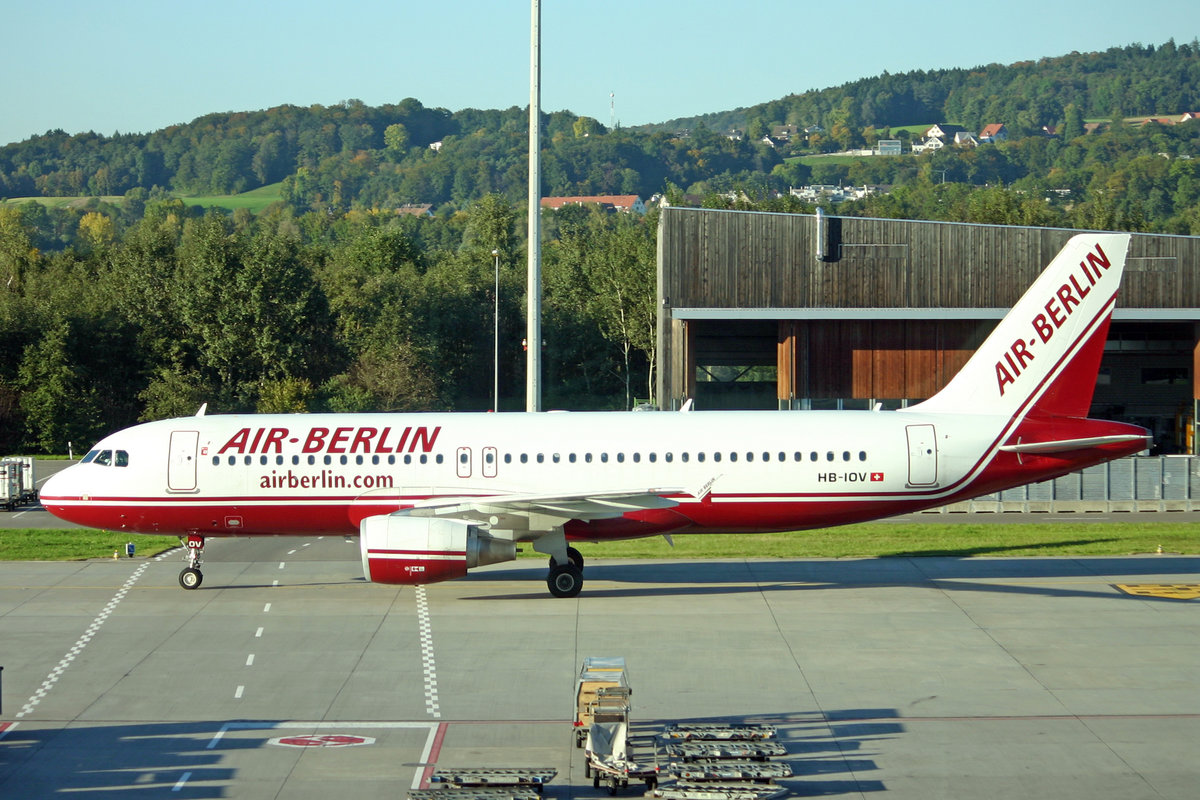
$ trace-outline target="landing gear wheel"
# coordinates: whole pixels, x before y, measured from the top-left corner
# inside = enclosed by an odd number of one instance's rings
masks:
[[[189,567],[182,570],[179,575],[179,582],[182,588],[189,590],[193,590],[197,588],[202,584],[203,576],[199,569]]]
[[[562,598],[575,597],[580,593],[583,583],[583,579],[581,571],[571,564],[565,565],[556,565],[551,568],[547,581],[548,588],[553,596]]]
[[[581,573],[584,567],[584,558],[576,548],[567,547],[567,558],[569,563],[574,565]],[[549,560],[550,567],[552,568],[557,565],[557,561],[552,556]]]

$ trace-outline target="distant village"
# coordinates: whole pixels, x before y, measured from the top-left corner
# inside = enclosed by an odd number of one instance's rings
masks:
[[[976,133],[960,125],[936,122],[910,143],[908,153],[915,155],[949,146],[965,148],[1005,141],[1010,137],[1005,123],[989,123]],[[636,195],[558,196],[541,198],[541,207],[554,210],[570,205],[596,206],[607,212],[645,214],[648,208],[668,205],[664,194],[655,194],[646,201]],[[834,204],[888,193],[891,187],[874,185],[850,186],[815,184],[789,188],[789,193],[803,202],[815,204],[824,203]],[[824,134],[824,129],[819,125],[800,126],[792,124],[772,125],[770,133],[762,136],[761,143],[774,148],[808,142],[811,136]],[[896,138],[878,139],[873,147],[824,154],[832,156],[900,156],[905,154],[904,140]],[[1126,125],[1139,126],[1154,124],[1170,126],[1200,118],[1200,111],[1183,113],[1178,117],[1142,117],[1126,120]],[[396,213],[425,217],[433,215],[432,204],[412,204],[398,207]],[[1084,135],[1103,130],[1108,122],[1084,123]],[[742,192],[727,192],[720,195],[733,202],[751,200]],[[725,133],[726,138],[740,142],[746,135],[739,129],[731,129]],[[1054,126],[1043,126],[1039,135],[1050,137],[1059,135]],[[680,138],[689,138],[690,130],[680,130],[675,135]],[[442,142],[434,142],[428,146],[436,151],[440,150]],[[699,203],[703,198],[688,196],[687,201]]]

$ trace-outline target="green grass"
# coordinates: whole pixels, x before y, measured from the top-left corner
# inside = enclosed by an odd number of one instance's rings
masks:
[[[256,214],[281,199],[280,190],[282,184],[276,183],[236,195],[220,195],[189,197],[182,197],[183,202],[188,205],[196,205],[204,207],[218,207],[230,210],[245,208]]]
[[[178,537],[169,536],[148,536],[92,530],[63,529],[0,529],[0,561],[67,561],[97,558],[111,558],[115,550],[124,558],[126,542],[132,542],[135,546],[137,556],[154,556],[179,545]]]
[[[586,559],[607,558],[854,558],[942,556],[962,557],[983,556],[1117,556],[1156,552],[1160,545],[1165,553],[1200,554],[1200,531],[1195,524],[1166,521],[1094,521],[1039,523],[936,523],[876,522],[805,532],[745,535],[719,534],[675,535],[673,548],[661,537],[602,543],[576,543]],[[0,561],[76,560],[111,557],[114,550],[124,554],[125,542],[134,542],[138,556],[154,556],[179,544],[175,537],[112,533],[89,530],[0,530]],[[546,558],[525,543],[521,557]]]
[[[185,197],[180,198],[185,204],[204,207],[218,207],[232,211],[241,208],[246,208],[256,214],[281,199],[280,191],[281,183],[275,183],[240,194]],[[18,205],[32,200],[49,208],[55,208],[86,204],[91,199],[90,195],[72,197],[23,197],[0,200],[1,205]],[[99,199],[106,203],[120,205],[125,199],[121,196],[104,196]]]
[[[799,162],[810,167],[822,164],[847,165],[852,165],[866,158],[871,158],[872,156],[823,155],[822,155],[815,155],[795,156],[786,158],[785,161],[790,162]]]
[[[699,534],[675,536],[673,549],[662,537],[603,543],[579,543],[575,545],[586,558],[824,558],[950,556],[1027,556],[1124,555],[1155,552],[1161,544],[1164,552],[1200,554],[1200,532],[1194,524],[1175,522],[1095,522],[1068,523],[923,523],[877,522],[804,532],[747,535]],[[526,544],[522,556],[545,558]]]

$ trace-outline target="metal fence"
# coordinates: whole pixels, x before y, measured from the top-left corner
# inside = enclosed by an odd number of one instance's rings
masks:
[[[1200,510],[1200,456],[1163,456],[1126,458],[1095,466],[1051,480],[1019,487],[930,510],[924,513],[1086,512],[1159,512]]]

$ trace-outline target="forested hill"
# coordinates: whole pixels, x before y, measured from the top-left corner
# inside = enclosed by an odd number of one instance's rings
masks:
[[[108,136],[54,132],[0,148],[0,197],[110,195],[155,189],[187,195],[236,193],[283,181],[283,198],[296,209],[380,208],[418,202],[453,210],[493,192],[518,202],[524,195],[525,114],[521,109],[452,111],[427,108],[412,99],[373,108],[352,100],[336,106],[282,106],[262,111],[214,114],[149,134]],[[759,106],[643,128],[608,131],[595,120],[563,111],[545,115],[544,194],[638,194],[647,198],[670,183],[686,191],[698,183],[707,189],[744,185],[784,188],[798,176],[779,172],[784,153],[757,141],[773,124],[819,125],[828,133],[811,143],[809,151],[829,151],[869,143],[877,132],[903,125],[955,122],[977,131],[986,123],[1003,122],[1016,138],[1065,123],[1072,114],[1110,119],[1133,115],[1173,114],[1200,109],[1200,42],[1183,45],[1131,46],[1011,65],[883,75],[828,89],[785,97]],[[735,142],[721,135],[732,127],[746,128],[747,137]]]
[[[1200,109],[1200,43],[1195,38],[1190,44],[1176,45],[1172,40],[1162,45],[1114,47],[1103,52],[1077,53],[1008,65],[992,64],[966,69],[938,69],[865,78],[833,88],[811,90],[747,108],[667,121],[646,129],[677,130],[704,127],[716,130],[775,124],[820,125],[829,131],[840,120],[852,128],[872,125],[879,128],[932,121],[953,121],[977,132],[988,123],[1002,122],[1020,135],[1063,121],[1065,109],[1072,104],[1086,117],[1110,119],[1138,115],[1150,115]]]

